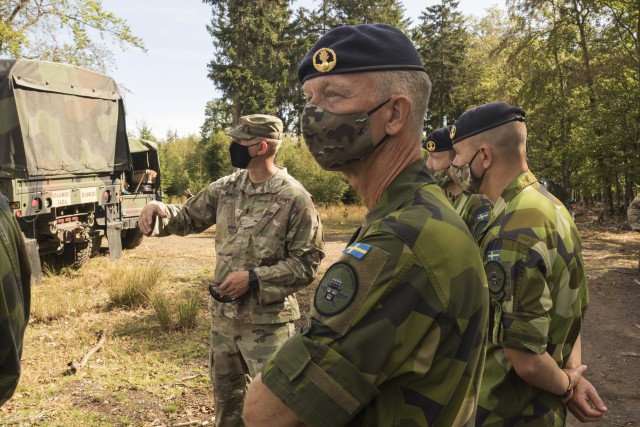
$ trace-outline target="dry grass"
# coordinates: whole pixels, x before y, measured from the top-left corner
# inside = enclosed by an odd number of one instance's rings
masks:
[[[33,287],[31,309],[31,321],[35,323],[49,322],[71,316],[75,316],[92,310],[106,300],[106,294],[101,287],[101,282],[110,268],[108,258],[99,258],[90,260],[86,268],[80,270],[66,269],[56,272],[48,267],[44,269],[42,283]]]
[[[150,303],[151,299],[150,297],[153,292],[161,283],[164,273],[162,265],[158,262],[154,262],[145,265],[118,263],[113,265],[108,276],[104,282],[104,286],[109,296],[109,298],[114,305],[132,309],[144,306]]]
[[[317,209],[321,219],[325,233],[325,234],[351,232],[357,228],[362,223],[367,211],[366,207],[362,205],[334,205],[326,207],[318,206]]]

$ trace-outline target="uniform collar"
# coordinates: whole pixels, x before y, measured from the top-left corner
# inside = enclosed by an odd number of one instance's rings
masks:
[[[435,180],[428,171],[423,160],[421,159],[407,166],[389,185],[382,194],[375,207],[366,215],[365,219],[367,223],[386,217],[405,203],[408,199],[412,199],[416,190],[426,184],[434,184]]]
[[[247,194],[261,194],[274,193],[278,191],[283,181],[287,175],[287,170],[283,167],[276,166],[276,173],[269,179],[257,185],[253,184],[249,178],[248,171],[244,169],[238,172],[237,181],[239,187]]]
[[[523,191],[527,189],[536,189],[540,187],[537,179],[530,170],[520,174],[511,181],[505,188],[495,204],[493,210],[494,221],[504,211],[512,200]]]

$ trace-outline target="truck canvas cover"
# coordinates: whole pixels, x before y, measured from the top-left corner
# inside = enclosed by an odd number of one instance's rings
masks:
[[[128,169],[130,160],[122,99],[113,79],[102,74],[68,65],[25,59],[0,60],[0,177],[29,179],[36,178],[77,176],[83,174],[115,173]]]

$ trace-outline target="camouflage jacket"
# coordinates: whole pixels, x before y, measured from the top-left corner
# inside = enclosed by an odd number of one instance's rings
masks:
[[[640,231],[640,194],[634,198],[632,202],[631,202],[627,211],[627,219],[629,224],[634,231]]]
[[[581,238],[571,217],[564,205],[539,184],[532,173],[527,172],[520,175],[508,185],[494,206],[494,215],[481,246],[483,253],[491,300],[491,310],[489,324],[489,343],[477,414],[477,425],[508,425],[565,426],[565,409],[558,397],[530,385],[521,379],[505,357],[503,347],[538,354],[549,353],[560,367],[564,367],[579,334],[588,300],[587,284],[581,250]]]
[[[28,321],[30,310],[30,297],[31,271],[23,238],[17,223],[8,205],[7,199],[0,192],[0,276],[2,280],[2,287],[0,294],[0,406],[12,396],[17,386],[21,371],[20,364],[24,334]]]
[[[467,225],[472,235],[479,244],[481,241],[489,223],[492,209],[492,202],[486,196],[465,191],[454,197],[453,206],[456,211]]]
[[[409,166],[389,185],[359,231],[338,261],[329,268],[316,289],[310,324],[284,344],[263,367],[262,381],[305,422],[313,426],[383,426],[410,425],[447,427],[469,425],[473,422],[485,351],[488,308],[488,290],[476,244],[464,224],[424,166],[424,162],[420,161]]]
[[[277,173],[266,182],[256,185],[251,182],[245,169],[214,182],[183,205],[168,205],[169,217],[163,221],[161,234],[168,233],[182,235],[203,231],[215,223],[216,259],[214,282],[219,284],[232,272],[253,269],[258,276],[259,286],[231,303],[221,303],[212,300],[214,316],[222,316],[244,323],[264,324],[269,323],[283,323],[300,317],[298,304],[293,293],[310,284],[316,275],[320,261],[324,257],[322,227],[311,197],[302,186],[283,169],[279,167]]]

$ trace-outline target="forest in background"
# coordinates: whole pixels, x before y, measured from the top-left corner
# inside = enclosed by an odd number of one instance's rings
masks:
[[[469,107],[498,99],[521,106],[527,112],[529,165],[536,174],[563,185],[575,199],[588,204],[602,202],[604,216],[622,213],[636,192],[640,182],[638,149],[640,137],[640,3],[629,0],[506,0],[506,9],[494,8],[478,19],[464,15],[457,1],[445,0],[425,8],[415,22],[408,20],[401,0],[322,0],[315,10],[296,6],[291,0],[202,0],[211,7],[211,20],[207,29],[214,45],[207,73],[220,96],[208,102],[200,135],[157,137],[145,123],[129,124],[131,134],[161,142],[164,187],[168,195],[181,195],[188,187],[193,193],[230,171],[227,158],[229,139],[222,134],[242,115],[259,112],[281,116],[289,133],[279,160],[308,188],[320,203],[353,202],[354,196],[340,175],[318,170],[298,138],[298,121],[304,102],[297,79],[297,64],[320,35],[341,24],[386,23],[402,28],[416,45],[434,86],[425,122],[425,133],[452,122]],[[144,49],[144,45],[118,17],[104,10],[100,0],[4,0],[0,6],[0,54],[36,57],[104,70],[111,46],[126,45]],[[70,27],[70,35],[65,43],[44,39],[42,30],[57,27]],[[40,38],[28,35],[40,23]],[[111,45],[104,42],[103,34],[110,37]],[[96,30],[102,38],[90,37]]]

